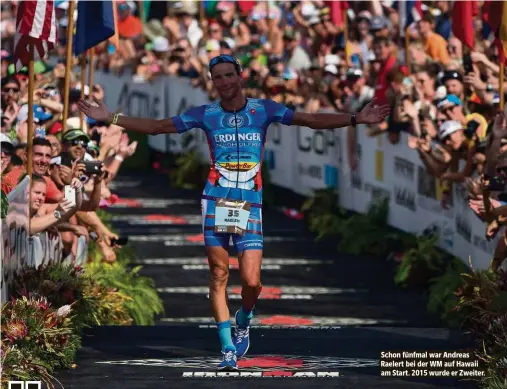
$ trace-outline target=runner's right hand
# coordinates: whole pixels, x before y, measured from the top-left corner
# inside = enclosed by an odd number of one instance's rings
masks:
[[[104,103],[100,101],[95,98],[93,98],[94,105],[88,101],[81,99],[77,104],[80,111],[84,113],[87,116],[97,121],[104,122],[109,121],[110,113],[107,107]]]

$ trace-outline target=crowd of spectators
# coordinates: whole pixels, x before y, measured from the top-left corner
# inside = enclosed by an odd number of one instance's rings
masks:
[[[499,53],[487,25],[482,21],[479,1],[474,18],[475,47],[470,51],[452,34],[451,1],[423,1],[419,18],[403,30],[399,22],[407,16],[400,15],[397,1],[376,0],[348,2],[348,10],[343,13],[344,2],[307,0],[302,1],[208,1],[204,3],[193,1],[151,2],[149,9],[139,10],[139,2],[117,1],[119,46],[108,40],[96,48],[96,69],[115,74],[131,74],[134,82],[150,82],[163,75],[173,75],[192,79],[193,84],[215,98],[207,66],[210,59],[221,53],[235,55],[243,65],[244,84],[248,96],[268,98],[308,112],[321,110],[358,111],[375,96],[380,104],[391,104],[391,113],[385,122],[368,130],[368,136],[386,136],[392,144],[399,144],[402,132],[408,134],[408,146],[418,153],[430,173],[441,181],[446,199],[450,200],[452,184],[467,183],[472,198],[470,206],[484,219],[482,192],[491,175],[497,175],[497,154],[507,151],[501,123],[493,130],[499,103]],[[71,80],[68,128],[73,130],[67,134],[61,134],[62,96],[68,1],[56,1],[59,37],[59,43],[48,60],[36,64],[37,84],[34,111],[37,126],[46,128],[45,140],[34,145],[34,172],[52,179],[53,184],[48,183],[45,203],[59,204],[63,181],[79,175],[78,161],[85,156],[103,161],[108,177],[96,176],[84,185],[86,194],[83,207],[94,205],[95,193],[104,201],[110,196],[107,186],[123,159],[136,149],[118,127],[86,120],[84,128],[80,128],[76,103],[81,87],[75,74]],[[15,19],[16,2],[4,1],[2,5],[2,89],[1,102],[2,132],[10,136],[10,163],[4,164],[4,142],[2,142],[2,170],[8,185],[16,185],[17,170],[25,167],[27,82],[26,71],[13,75],[11,59]],[[84,219],[78,211],[69,219],[107,235],[111,233],[96,225],[98,218]],[[354,128],[348,131],[348,163],[353,169],[357,166]],[[104,99],[104,86],[85,87],[85,94]],[[499,218],[492,219],[488,210],[488,231],[498,232]],[[71,153],[70,165],[56,163],[64,153]],[[497,209],[500,202],[493,196],[491,203]],[[71,247],[71,238],[65,242]]]

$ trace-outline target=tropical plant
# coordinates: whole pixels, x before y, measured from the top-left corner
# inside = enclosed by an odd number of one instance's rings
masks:
[[[176,166],[169,172],[170,182],[173,187],[189,189],[196,189],[201,187],[207,176],[209,168],[200,161],[199,151],[196,146],[190,146],[194,139],[193,135],[189,134],[182,139],[182,148],[186,152],[177,155],[175,160]]]
[[[397,246],[401,235],[391,230],[387,223],[389,211],[389,199],[386,198],[370,203],[366,214],[356,214],[342,221],[338,225],[338,231],[341,237],[340,238],[339,250],[355,255],[364,254],[385,257]]]
[[[127,268],[131,254],[130,248],[121,248],[117,255],[117,261],[111,264],[103,263],[97,260],[90,261],[85,265],[86,273],[98,283],[109,289],[116,291],[122,296],[124,306],[133,320],[138,325],[150,325],[154,324],[154,316],[164,312],[163,303],[159,296],[151,278],[140,276],[139,273],[142,267],[138,265],[129,271]]]
[[[501,387],[507,376],[507,272],[500,269],[497,273],[489,271],[477,271],[473,270],[470,274],[465,274],[463,286],[457,292],[459,299],[456,309],[465,315],[465,325],[477,343],[476,356],[487,365],[487,375],[481,380],[482,384],[489,388]]]
[[[55,368],[68,368],[72,366],[77,351],[80,346],[80,338],[72,328],[72,309],[70,305],[61,306],[58,310],[53,309],[45,298],[30,299],[25,296],[8,302],[2,308],[1,327],[1,338],[6,347],[17,348],[29,362],[36,361],[37,365],[46,367],[49,373]]]
[[[462,327],[464,320],[463,313],[457,310],[456,306],[459,300],[457,293],[464,283],[463,275],[469,271],[465,264],[458,258],[451,256],[443,273],[431,279],[430,283],[427,307],[428,311],[433,314],[439,314],[442,321],[450,327]]]
[[[2,220],[6,218],[8,211],[9,205],[8,198],[4,191],[2,189],[1,194],[0,213],[0,217]]]
[[[445,267],[444,263],[445,255],[439,250],[435,246],[439,238],[438,236],[429,236],[423,235],[416,239],[415,246],[404,252],[401,263],[398,266],[394,279],[395,284],[402,287],[406,287],[410,285],[421,287],[427,286],[428,281],[437,275],[441,269]]]
[[[317,234],[316,241],[319,241],[329,237],[338,236],[340,224],[346,216],[345,212],[339,205],[338,195],[333,188],[315,190],[314,195],[306,200],[303,204],[301,209],[307,216],[310,231]]]

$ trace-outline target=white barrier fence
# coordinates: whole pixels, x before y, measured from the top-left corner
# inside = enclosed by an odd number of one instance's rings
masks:
[[[389,224],[407,232],[417,234],[431,226],[440,232],[440,247],[460,258],[468,265],[469,256],[475,269],[486,269],[489,265],[497,240],[489,242],[485,240],[485,225],[473,213],[467,203],[466,192],[462,185],[454,185],[451,204],[447,210],[441,207],[441,192],[439,182],[426,171],[416,152],[408,148],[404,133],[399,144],[391,145],[384,137],[370,138],[365,135],[365,126],[358,126],[356,152],[359,166],[352,172],[347,163],[346,147],[347,135],[345,129],[325,130],[313,130],[302,127],[288,127],[273,123],[268,130],[264,163],[268,163],[272,183],[292,190],[301,195],[311,195],[313,190],[334,187],[339,189],[340,203],[344,208],[363,213],[373,198],[387,195],[390,199]],[[133,83],[130,76],[119,78],[109,74],[97,73],[96,81],[106,86],[106,102],[109,107],[129,115],[150,117],[160,119],[179,114],[192,107],[209,103],[206,94],[191,85],[189,81],[170,77],[159,78],[153,83]],[[149,144],[153,149],[163,152],[180,152],[182,136],[174,134],[150,137]],[[194,141],[205,161],[209,161],[209,152],[205,134],[196,129],[189,132],[195,137]]]
[[[63,247],[60,234],[52,231],[44,232],[30,237],[28,233],[29,204],[29,177],[25,177],[7,196],[9,204],[7,216],[2,222],[1,235],[1,259],[0,263],[1,269],[1,304],[9,300],[9,288],[15,275],[25,266],[36,267],[58,261],[62,261],[62,251]],[[87,244],[85,239],[81,237],[78,241],[78,254],[73,262],[77,265],[81,265],[85,261],[87,250]]]

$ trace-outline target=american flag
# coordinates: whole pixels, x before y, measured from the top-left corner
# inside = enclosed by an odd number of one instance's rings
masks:
[[[27,0],[18,2],[17,18],[16,23],[16,32],[14,46],[14,57],[16,72],[20,70],[23,66],[27,66],[29,61],[29,43],[34,43],[34,60],[41,59],[46,55],[48,51],[54,48],[57,37],[57,28],[54,1],[44,1],[46,0],[30,1]]]

